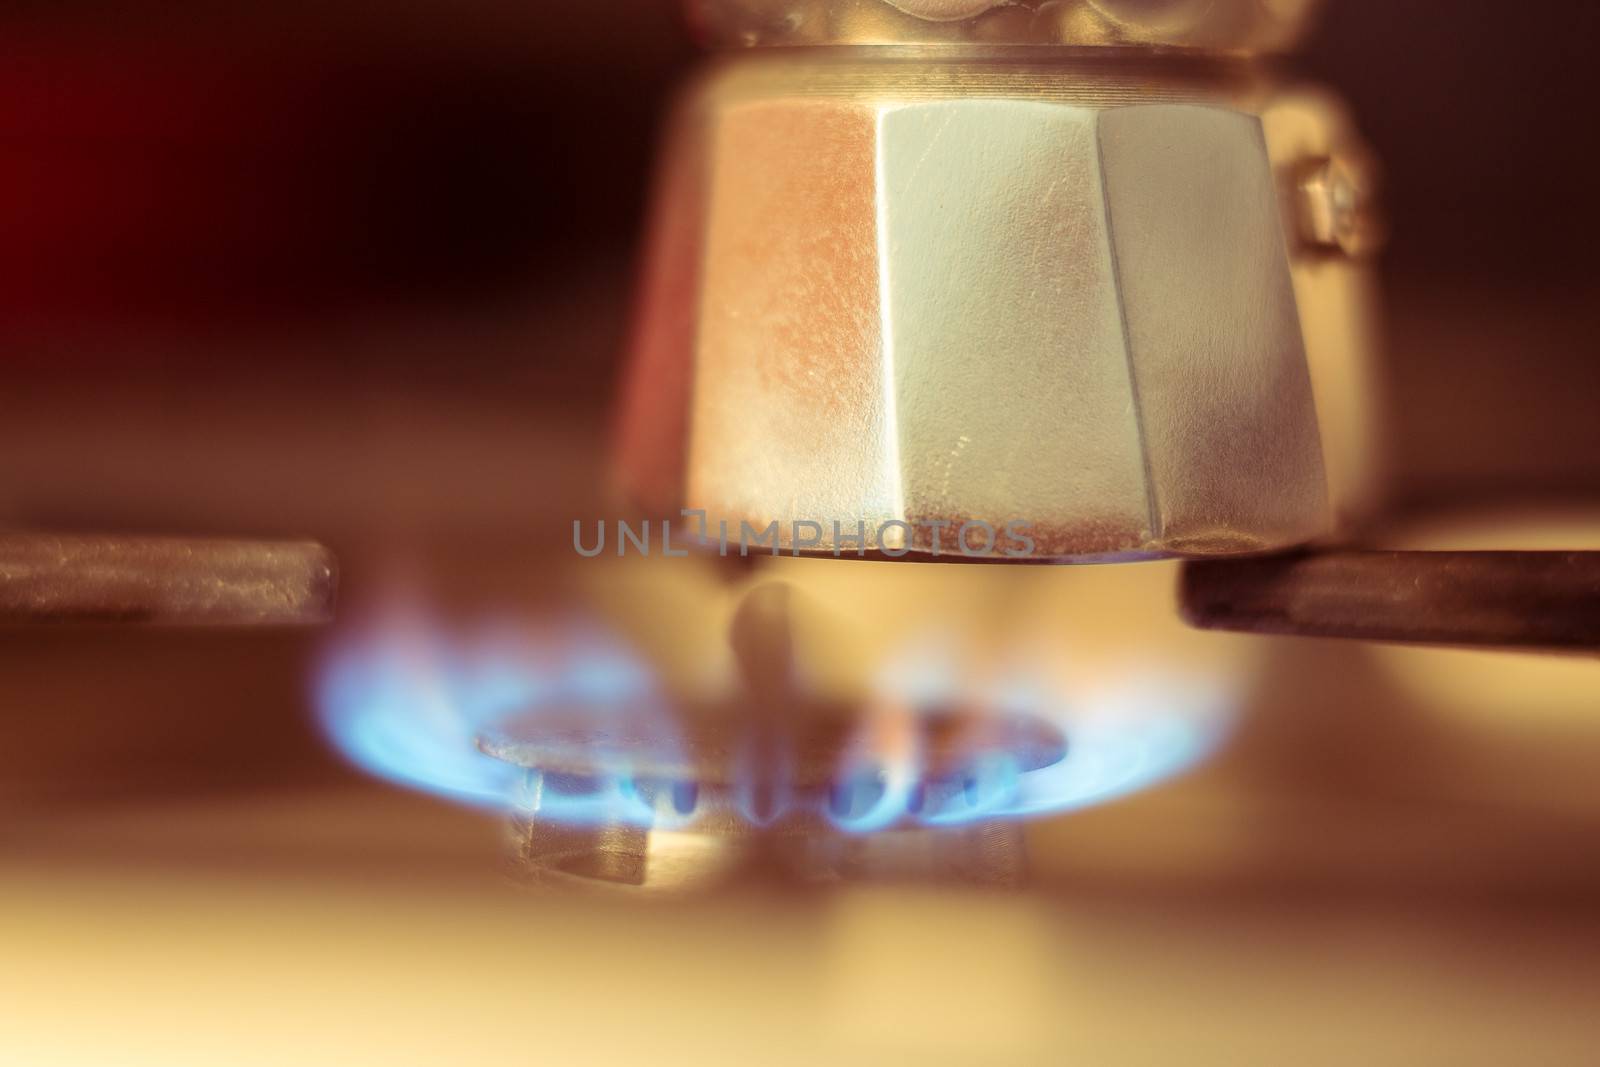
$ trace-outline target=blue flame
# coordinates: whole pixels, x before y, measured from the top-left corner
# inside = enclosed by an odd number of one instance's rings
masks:
[[[916,745],[918,709],[961,704],[964,691],[946,657],[931,642],[886,673],[878,686],[882,695],[868,715],[855,749],[842,766],[829,816],[834,825],[850,833],[874,832],[899,825],[956,826],[983,820],[1026,819],[1079,810],[1130,795],[1178,775],[1209,758],[1227,738],[1236,709],[1232,688],[1219,677],[1147,669],[1125,669],[1116,682],[1090,686],[1051,685],[1017,671],[972,703],[1000,714],[1037,717],[1055,725],[1066,738],[1065,757],[1039,769],[1025,769],[1013,753],[979,750],[960,774],[941,780],[924,780],[921,751]],[[862,751],[878,764],[863,762]]]
[[[648,776],[683,754],[674,712],[649,667],[620,643],[593,629],[567,627],[565,636],[508,626],[461,636],[415,620],[393,623],[339,646],[323,665],[317,691],[321,722],[332,743],[358,766],[383,779],[486,809],[536,811],[543,817],[576,824],[620,823],[663,829],[690,823],[706,804],[696,783],[652,780]],[[1212,754],[1226,736],[1235,706],[1231,687],[1216,679],[1131,668],[1096,688],[1025,680],[1021,673],[1008,674],[966,703],[1006,714],[1044,718],[1057,726],[1067,739],[1065,757],[1043,768],[1026,769],[1014,753],[976,750],[965,767],[936,778],[924,772],[917,709],[949,704],[963,690],[945,660],[924,647],[917,660],[925,666],[885,674],[837,771],[834,786],[823,797],[793,795],[786,786],[788,753],[735,754],[739,783],[725,802],[747,823],[766,826],[794,816],[822,819],[849,833],[867,833],[903,826],[949,827],[985,820],[1031,818],[1086,808],[1137,792],[1192,767]],[[574,717],[629,745],[587,753],[583,774],[537,773],[480,751],[480,740],[503,729],[538,727],[542,715]]]
[[[777,824],[795,812],[798,806],[790,784],[792,777],[792,753],[782,752],[761,754],[748,744],[735,754],[734,770],[733,805],[740,817],[751,826],[766,827]]]
[[[925,824],[935,826],[953,826],[986,819],[1012,817],[1012,807],[1020,793],[1026,774],[1015,757],[1002,753],[985,753],[977,758],[967,773],[957,781],[926,787],[918,810],[911,813]]]
[[[317,693],[321,724],[330,741],[351,761],[375,776],[474,806],[500,810],[536,803],[555,818],[576,822],[621,821],[653,825],[658,821],[654,807],[641,793],[624,754],[586,778],[550,776],[531,784],[526,770],[480,751],[480,737],[514,722],[527,722],[545,712],[580,713],[596,724],[626,725],[631,735],[646,739],[656,755],[675,746],[651,674],[620,645],[592,632],[559,641],[508,626],[462,638],[399,620],[338,648],[322,666]]]
[[[1123,681],[1076,692],[1053,708],[1052,719],[1065,730],[1068,746],[1065,758],[1053,765],[1021,775],[1014,793],[996,814],[1008,818],[1030,818],[1079,810],[1128,796],[1189,770],[1214,754],[1229,734],[1235,708],[1229,687],[1213,678],[1142,672]]]

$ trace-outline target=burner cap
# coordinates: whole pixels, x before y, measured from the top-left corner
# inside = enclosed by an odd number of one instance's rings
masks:
[[[478,746],[486,754],[533,771],[576,776],[602,776],[624,767],[636,777],[717,787],[735,786],[752,752],[763,754],[779,743],[786,749],[787,785],[805,789],[828,788],[851,756],[870,756],[855,750],[864,722],[842,705],[819,705],[789,722],[776,724],[739,714],[739,708],[724,706],[686,715],[669,733],[645,714],[538,711],[515,717],[479,735]],[[903,714],[903,724],[915,732],[921,774],[928,779],[946,779],[987,758],[1009,756],[1023,772],[1049,767],[1065,757],[1067,740],[1059,727],[1037,716],[1012,712],[979,712],[948,707]]]

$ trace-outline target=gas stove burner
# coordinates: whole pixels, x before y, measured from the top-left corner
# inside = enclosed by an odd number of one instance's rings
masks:
[[[623,824],[582,828],[523,815],[512,822],[513,875],[531,886],[559,890],[677,896],[736,884],[807,888],[843,884],[910,882],[1002,890],[1023,886],[1028,869],[1025,833],[1020,823],[997,821],[945,828],[906,828],[866,835],[821,832],[809,834],[726,834],[713,829],[647,830]]]
[[[908,877],[996,885],[1019,881],[1024,868],[1021,830],[984,815],[1012,800],[1020,777],[1058,764],[1067,754],[1067,739],[1056,725],[1025,713],[978,713],[965,709],[893,710],[852,716],[846,706],[820,706],[781,724],[728,705],[694,714],[679,727],[677,747],[663,747],[649,731],[538,711],[480,734],[480,750],[527,771],[513,823],[518,857],[525,874],[539,883],[593,883],[660,891],[698,887],[736,877],[774,877],[793,883]],[[573,820],[574,807],[583,808],[588,818]]]
[[[812,800],[838,810],[842,786],[836,781],[862,723],[840,706],[815,715],[779,736],[739,719],[733,707],[692,717],[682,727],[676,751],[659,751],[645,732],[631,732],[627,725],[611,726],[577,714],[566,721],[543,712],[512,720],[480,735],[479,748],[489,755],[573,785],[601,781],[622,765],[666,799],[669,793],[680,816],[715,806],[714,799],[740,792],[742,782],[766,764],[783,762],[783,790],[798,800]],[[967,788],[983,767],[1005,762],[1022,774],[1054,765],[1066,754],[1066,740],[1057,726],[1024,714],[978,714],[940,708],[910,716],[901,727],[915,732],[909,740],[920,755],[917,789],[925,794],[941,788]],[[783,813],[757,813],[746,808],[751,823],[768,826]],[[775,754],[779,741],[787,755]],[[768,760],[762,750],[774,751]]]
[[[839,636],[831,608],[784,581],[759,581],[717,594],[733,600],[705,605],[724,630],[729,658],[701,671],[669,675],[665,651],[645,654],[604,623],[563,617],[460,631],[427,614],[389,613],[332,651],[318,683],[322,720],[331,740],[358,765],[391,781],[502,815],[513,825],[517,868],[534,882],[671,892],[751,879],[791,884],[889,880],[1007,885],[1022,879],[1024,823],[1126,797],[1198,765],[1222,743],[1237,705],[1234,681],[1149,662],[1077,672],[1011,648],[999,659],[960,655],[929,631],[905,635],[864,658],[857,670],[829,673],[818,666],[834,649],[817,635]]]

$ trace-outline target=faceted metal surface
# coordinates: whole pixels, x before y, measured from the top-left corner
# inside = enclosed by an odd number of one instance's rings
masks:
[[[1293,279],[1316,403],[1330,496],[1341,528],[1362,528],[1381,507],[1385,480],[1385,376],[1380,372],[1381,344],[1377,323],[1378,289],[1371,259],[1382,239],[1383,219],[1373,191],[1378,167],[1345,107],[1329,93],[1301,86],[1273,94],[1260,109],[1268,150],[1278,178],[1287,234],[1291,237]],[[1320,238],[1315,215],[1307,219],[1307,182],[1332,167],[1358,175],[1365,188],[1352,234],[1356,242],[1336,249]]]
[[[1125,82],[1071,69],[822,61],[737,64],[703,86],[686,114],[661,216],[621,441],[624,482],[639,500],[670,515],[685,507],[758,528],[808,519],[824,524],[823,550],[834,546],[833,521],[853,537],[859,521],[914,523],[916,550],[928,551],[931,523],[1028,521],[1038,558],[1093,559],[1230,554],[1294,545],[1323,533],[1329,525],[1323,462],[1277,182],[1259,118],[1222,93],[1132,72]]]
[[[1138,46],[1236,52],[1278,51],[1292,46],[1304,32],[1321,0],[689,0],[690,17],[703,38],[712,43],[740,46],[849,44],[1048,44],[1081,46]]]

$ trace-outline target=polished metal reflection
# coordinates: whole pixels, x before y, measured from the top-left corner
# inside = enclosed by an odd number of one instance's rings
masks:
[[[1324,251],[1302,247],[1287,191],[1299,166],[1270,142],[1274,128],[1310,143],[1304,116],[1278,117],[1274,83],[1251,67],[1186,70],[1135,61],[1042,63],[1010,53],[946,58],[855,51],[753,58],[724,66],[690,95],[669,162],[621,440],[624,483],[638,501],[669,514],[686,507],[757,527],[809,518],[824,523],[824,551],[870,524],[904,520],[920,530],[910,549],[928,551],[932,523],[1031,521],[1038,557],[1071,560],[1223,555],[1274,549],[1313,539],[1331,530],[1324,451],[1340,472],[1340,507],[1363,479],[1360,463],[1345,460],[1360,429],[1338,398],[1361,393],[1360,299]],[[1323,327],[1355,337],[1332,354],[1323,339],[1304,339],[1297,291]],[[1327,406],[1337,435],[1319,430],[1318,408]]]

